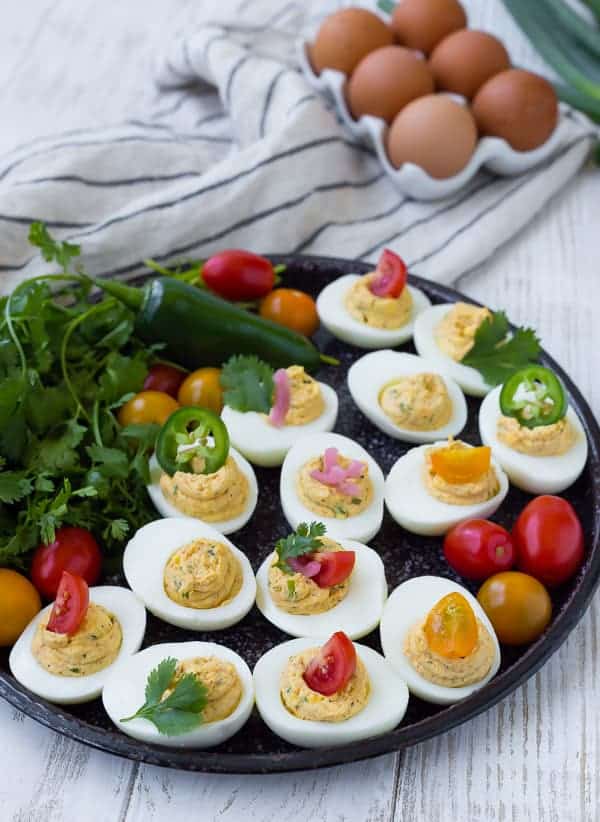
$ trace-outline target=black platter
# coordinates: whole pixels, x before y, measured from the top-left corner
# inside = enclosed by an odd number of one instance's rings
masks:
[[[589,461],[581,478],[564,494],[580,516],[586,536],[586,561],[578,576],[552,593],[554,613],[550,627],[536,643],[522,649],[504,647],[501,670],[490,683],[469,698],[446,709],[430,705],[411,695],[407,713],[400,726],[390,733],[355,744],[309,751],[293,747],[270,732],[255,711],[246,726],[225,744],[210,750],[177,750],[137,742],[115,730],[98,700],[83,706],[57,707],[37,698],[15,681],[8,669],[8,652],[0,648],[0,695],[30,717],[60,733],[90,746],[137,761],[184,770],[224,773],[265,773],[317,768],[349,762],[395,751],[440,734],[488,709],[533,675],[564,641],[584,613],[598,583],[600,568],[600,430],[588,405],[571,380],[546,353],[541,359],[562,377],[589,439]],[[355,408],[346,386],[347,368],[365,352],[340,342],[321,329],[316,338],[322,351],[341,360],[340,367],[324,367],[319,378],[335,387],[340,401],[337,431],[360,442],[378,462],[386,475],[394,461],[410,447],[381,433]],[[403,531],[386,513],[381,531],[370,544],[383,558],[390,591],[407,578],[423,574],[446,575],[465,584],[445,563],[440,538],[422,538]],[[175,641],[215,639],[239,653],[251,668],[265,651],[289,637],[266,621],[255,607],[241,623],[217,634],[197,634],[168,625],[150,615],[144,646]],[[246,552],[255,570],[278,538],[289,532],[279,504],[279,469],[257,469],[260,493],[257,511],[248,525],[231,539]],[[365,263],[333,258],[271,255],[274,262],[286,264],[285,284],[317,294],[329,281],[343,274],[367,272],[371,267]],[[494,519],[509,528],[530,496],[512,488]],[[410,282],[426,292],[433,302],[470,301],[458,292],[413,276]],[[469,423],[461,436],[470,443],[478,443],[477,416],[478,400],[469,399]],[[379,650],[378,631],[360,641]],[[467,584],[474,593],[478,586]],[[413,351],[412,344],[402,348]]]

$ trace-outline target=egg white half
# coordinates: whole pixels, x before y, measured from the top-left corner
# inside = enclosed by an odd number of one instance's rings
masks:
[[[466,698],[489,682],[498,671],[501,660],[499,643],[491,623],[476,598],[462,586],[448,579],[435,576],[422,576],[410,579],[400,585],[392,592],[385,606],[380,626],[381,643],[385,657],[396,671],[406,682],[411,693],[426,701],[441,705],[448,705]],[[479,682],[465,686],[453,688],[433,683],[421,676],[414,668],[404,652],[405,637],[415,624],[425,619],[430,610],[445,596],[454,592],[462,594],[470,604],[476,616],[490,633],[494,643],[494,658],[488,674]]]
[[[249,462],[238,452],[234,448],[230,447],[229,453],[237,463],[239,469],[245,476],[248,482],[248,496],[244,510],[237,516],[226,520],[207,523],[222,534],[229,534],[239,530],[248,522],[255,510],[258,498],[258,486],[255,473]],[[163,473],[154,453],[149,461],[151,484],[147,486],[148,493],[157,511],[165,518],[182,517],[189,518],[186,514],[175,507],[166,499],[160,486],[160,478]]]
[[[221,630],[239,622],[249,611],[254,603],[256,594],[256,582],[252,568],[246,556],[219,532],[205,523],[191,518],[167,518],[151,522],[142,527],[127,544],[123,558],[124,573],[130,587],[140,598],[151,613],[169,623],[185,629],[200,631]],[[242,586],[237,595],[227,603],[211,609],[197,609],[180,605],[169,598],[164,589],[164,573],[166,564],[173,553],[195,539],[205,539],[226,544],[242,568]]]
[[[387,596],[387,585],[383,563],[379,555],[371,548],[361,543],[351,540],[344,540],[342,546],[343,550],[355,552],[355,563],[346,597],[333,608],[323,613],[308,615],[291,614],[279,608],[274,602],[269,591],[268,579],[269,569],[276,554],[270,554],[261,565],[257,573],[257,606],[264,616],[277,627],[289,634],[298,637],[320,637],[330,635],[341,629],[352,639],[357,639],[366,635],[376,628],[380,620],[384,602]]]
[[[301,719],[292,715],[284,706],[280,694],[280,679],[290,657],[308,648],[322,646],[328,639],[298,638],[276,646],[263,655],[254,668],[254,678],[257,708],[263,720],[274,733],[290,743],[301,747],[314,748],[342,745],[389,732],[401,722],[406,711],[409,695],[406,684],[382,656],[369,647],[356,643],[356,651],[368,671],[371,687],[369,699],[363,710],[343,722],[327,722]]]
[[[447,313],[455,306],[451,303],[434,305],[419,315],[415,321],[414,336],[414,343],[419,355],[428,359],[436,365],[437,369],[451,378],[462,388],[465,393],[477,397],[483,397],[494,388],[486,383],[479,371],[454,360],[440,349],[436,340],[435,333],[437,327]]]
[[[313,434],[330,431],[335,427],[338,410],[338,398],[334,389],[323,383],[319,383],[324,401],[324,412],[316,419],[303,425],[285,425],[279,428],[270,424],[265,415],[257,412],[239,412],[227,406],[223,408],[221,416],[229,432],[231,443],[251,462],[259,466],[270,467],[281,465],[289,449],[301,438]]]
[[[99,696],[105,683],[115,667],[135,653],[141,647],[146,627],[146,612],[142,603],[132,591],[118,586],[100,586],[90,588],[89,593],[90,602],[102,606],[115,616],[119,622],[122,630],[122,645],[114,662],[105,669],[89,675],[78,677],[67,677],[51,674],[38,663],[31,650],[32,642],[39,623],[50,615],[53,604],[48,606],[35,616],[18,640],[10,653],[9,664],[13,676],[31,692],[51,702],[58,704],[77,704],[90,701]]]
[[[392,518],[407,531],[421,535],[432,536],[444,534],[459,522],[472,518],[487,518],[496,511],[506,496],[509,487],[508,478],[492,455],[491,465],[495,470],[499,484],[499,491],[494,497],[484,502],[467,505],[455,505],[442,502],[430,494],[424,480],[426,449],[431,446],[423,445],[410,450],[396,461],[387,477],[385,485],[385,501]],[[440,442],[433,444],[442,447],[448,442]]]
[[[281,502],[284,514],[292,529],[296,529],[301,522],[321,521],[325,524],[328,536],[335,540],[355,539],[367,544],[380,529],[383,517],[383,502],[385,485],[382,471],[376,462],[358,443],[342,435],[333,433],[324,433],[298,441],[287,454],[281,470],[280,489]],[[322,455],[328,447],[337,448],[341,456],[362,461],[367,463],[373,492],[369,506],[359,514],[343,519],[319,516],[305,506],[299,498],[296,487],[297,477],[302,466],[314,458]]]
[[[481,405],[479,415],[479,428],[482,441],[493,449],[494,456],[506,472],[514,485],[532,494],[558,494],[574,483],[583,471],[587,460],[588,446],[586,434],[574,409],[569,406],[566,417],[576,433],[576,440],[568,451],[563,454],[555,456],[536,456],[520,453],[499,440],[497,434],[497,426],[501,413],[499,399],[502,387],[500,386],[487,395]]]
[[[425,443],[457,436],[467,423],[467,406],[463,392],[454,380],[443,374],[435,363],[413,354],[388,350],[382,350],[364,355],[349,368],[347,379],[349,389],[355,403],[366,417],[383,432],[394,438],[410,443]],[[384,387],[398,378],[415,375],[423,372],[434,373],[442,378],[446,386],[452,406],[451,418],[447,424],[437,429],[416,431],[396,425],[384,412],[379,401],[379,395]]]
[[[250,669],[239,655],[225,646],[210,642],[191,641],[182,643],[168,643],[151,646],[129,658],[117,667],[106,683],[102,696],[104,707],[112,722],[124,733],[142,742],[177,748],[209,748],[219,745],[239,731],[248,720],[254,704],[254,686]],[[178,662],[192,658],[214,656],[235,666],[242,683],[242,696],[240,702],[232,714],[224,719],[202,725],[190,732],[174,736],[162,735],[149,720],[140,718],[127,722],[121,722],[123,718],[133,715],[144,703],[144,692],[148,675],[160,662],[169,657],[175,658]]]
[[[320,320],[330,333],[341,340],[357,347],[368,349],[388,348],[402,344],[409,340],[413,335],[416,318],[432,305],[429,299],[421,290],[409,285],[406,286],[411,294],[413,301],[412,315],[406,324],[397,329],[381,329],[372,327],[354,318],[348,311],[345,304],[346,295],[350,289],[363,276],[352,274],[348,274],[333,281],[320,292],[316,304]]]

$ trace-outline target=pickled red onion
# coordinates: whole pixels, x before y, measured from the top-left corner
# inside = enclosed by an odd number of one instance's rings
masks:
[[[357,460],[352,460],[348,467],[344,468],[338,464],[339,451],[335,448],[327,448],[324,453],[323,458],[323,471],[315,469],[309,473],[312,478],[326,485],[337,488],[343,494],[349,496],[357,496],[360,492],[360,488],[354,483],[347,481],[350,479],[359,477],[364,469],[364,463]]]
[[[318,561],[313,559],[309,554],[305,556],[302,556],[290,558],[287,561],[289,565],[295,572],[299,573],[308,578],[311,578],[317,575],[321,569],[321,565]]]
[[[274,374],[273,378],[275,389],[274,403],[269,415],[269,422],[276,427],[282,427],[285,422],[285,418],[289,410],[291,398],[290,385],[290,381],[287,373],[285,369],[278,369]]]

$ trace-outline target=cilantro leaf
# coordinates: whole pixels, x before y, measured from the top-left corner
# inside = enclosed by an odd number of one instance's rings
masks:
[[[224,393],[224,403],[230,407],[241,412],[253,411],[266,413],[270,411],[274,392],[273,373],[272,367],[254,355],[234,355],[223,365],[220,380]]]
[[[177,666],[177,660],[172,657],[168,657],[160,662],[158,666],[152,670],[148,676],[145,692],[146,703],[158,703],[174,677]]]
[[[29,242],[33,245],[39,248],[45,260],[49,262],[56,261],[66,272],[72,259],[80,254],[80,246],[66,242],[55,241],[49,233],[45,225],[41,222],[33,222],[30,227],[29,236]]]
[[[509,323],[505,313],[499,310],[486,318],[476,331],[474,345],[461,361],[465,365],[473,367],[480,372],[485,382],[492,386],[499,385],[515,372],[537,361],[541,350],[539,339],[533,329],[520,327],[509,337]]]
[[[7,503],[13,503],[18,501],[29,495],[33,489],[33,480],[27,477],[25,472],[21,471],[4,471],[0,473],[0,502]]]
[[[95,444],[90,446],[86,447],[86,451],[95,467],[99,469],[104,476],[125,479],[129,473],[129,459],[127,454],[123,451],[116,448],[101,446]]]
[[[42,439],[37,441],[33,446],[29,461],[41,472],[59,473],[72,469],[77,465],[79,458],[76,449],[82,441],[87,429],[73,419],[56,428]]]
[[[325,534],[326,528],[324,524],[319,522],[311,522],[310,524],[304,523],[300,523],[295,533],[290,534],[285,538],[280,539],[276,544],[275,549],[279,560],[274,565],[284,572],[290,574],[294,572],[288,562],[289,559],[317,551],[321,546],[320,538]]]
[[[109,405],[121,399],[123,395],[140,392],[148,370],[145,356],[136,355],[132,357],[116,352],[112,352],[107,359],[104,371],[99,382],[98,398]]]

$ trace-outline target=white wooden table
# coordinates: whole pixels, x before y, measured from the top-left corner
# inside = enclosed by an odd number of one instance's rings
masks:
[[[61,738],[0,702],[0,821],[41,822],[75,819],[135,822],[181,817],[228,822],[285,819],[475,822],[479,820],[532,820],[544,822],[599,819],[600,809],[600,682],[599,597],[565,645],[526,686],[478,719],[441,737],[397,755],[313,773],[258,777],[182,774],[117,759]],[[150,76],[151,51],[158,46],[165,22],[193,0],[107,0],[3,0],[0,51],[0,152],[42,134],[75,127],[113,123],[149,110],[157,104]],[[499,251],[489,263],[462,279],[458,287],[486,303],[505,307],[514,320],[536,326],[546,346],[576,380],[598,414],[600,410],[600,225],[600,172],[589,167],[509,246]],[[506,21],[497,0],[483,0],[479,19],[489,28]],[[509,48],[530,55],[524,42],[515,36]]]

